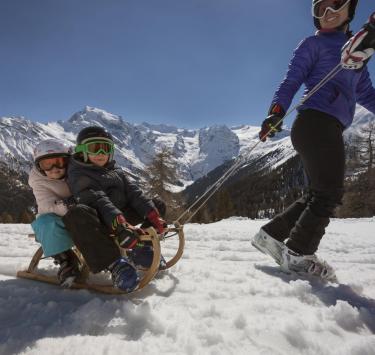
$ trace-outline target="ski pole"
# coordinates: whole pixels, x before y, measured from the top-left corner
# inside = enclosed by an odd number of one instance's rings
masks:
[[[188,223],[196,214],[208,201],[213,195],[228,179],[242,164],[242,160],[250,154],[261,142],[261,139],[257,143],[246,152],[246,155],[243,154],[236,158],[233,165],[215,182],[195,201],[180,215],[176,221],[178,222],[190,212],[199,202],[203,200],[203,201],[195,210],[184,223]],[[332,69],[316,86],[312,88],[310,92],[306,96],[302,98],[300,102],[288,110],[286,114],[276,123],[274,127],[269,130],[262,138],[268,137],[270,133],[274,131],[274,128],[280,125],[283,121],[289,115],[302,105],[323,86],[334,77],[342,70],[341,61],[337,66]],[[207,196],[204,200],[202,199]]]

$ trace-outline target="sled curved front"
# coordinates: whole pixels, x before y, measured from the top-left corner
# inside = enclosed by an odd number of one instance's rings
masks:
[[[183,228],[184,227],[177,222],[175,222],[175,227],[173,228],[168,228],[167,234],[169,232],[174,232],[178,234],[179,240],[179,244],[178,249],[174,257],[168,261],[167,261],[166,265],[166,269],[167,269],[173,266],[179,261],[183,254],[185,243]]]
[[[153,228],[150,228],[146,230],[148,234],[140,237],[140,241],[148,241],[152,243],[154,254],[151,266],[144,274],[140,281],[138,288],[134,292],[139,290],[146,286],[155,276],[159,269],[161,251],[160,250],[160,242],[157,234]],[[48,283],[56,285],[60,285],[57,276],[50,276],[39,273],[36,269],[43,255],[42,247],[39,247],[32,258],[32,259],[27,270],[17,272],[17,277],[29,279]],[[82,264],[82,270],[83,278],[78,282],[74,282],[71,287],[74,289],[86,289],[108,294],[130,294],[108,285],[104,285],[87,283],[86,281],[89,271],[87,266],[80,252],[76,249],[75,251]]]

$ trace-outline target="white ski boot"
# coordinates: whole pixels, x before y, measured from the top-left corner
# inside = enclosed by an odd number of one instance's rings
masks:
[[[306,274],[315,276],[320,278],[326,281],[337,282],[337,279],[334,270],[327,262],[323,260],[318,258],[315,254],[311,255],[305,255],[299,254],[293,251],[286,246],[282,251],[282,262],[280,265],[283,271],[288,272],[294,272],[300,274]]]
[[[272,237],[261,228],[258,233],[252,238],[251,243],[253,246],[263,253],[271,256],[275,260],[277,264],[281,265],[283,262],[282,252],[285,247],[285,244],[277,240]]]

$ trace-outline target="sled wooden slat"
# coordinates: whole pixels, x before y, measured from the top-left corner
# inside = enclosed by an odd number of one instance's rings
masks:
[[[109,285],[104,285],[85,283],[74,283],[71,287],[73,289],[85,289],[94,291],[107,294],[129,294],[120,290],[116,289]],[[17,273],[17,277],[38,281],[55,285],[59,285],[59,282],[56,276],[49,276],[33,272],[24,271],[20,271]]]
[[[170,268],[176,264],[179,261],[183,254],[185,243],[185,241],[183,227],[180,223],[176,222],[175,223],[175,227],[173,228],[169,228],[167,229],[167,233],[171,232],[176,233],[178,234],[179,240],[179,244],[178,249],[174,257],[168,261],[166,262],[166,266],[165,270]],[[143,241],[148,241],[151,239],[147,239],[147,237],[141,237],[140,239]],[[35,240],[35,234],[29,234],[28,237],[30,238],[34,238]],[[127,254],[123,253],[124,257]],[[34,257],[38,256],[35,253]]]
[[[40,260],[43,255],[43,250],[40,246],[34,255],[31,261],[27,270],[27,272],[32,273],[35,269],[39,263]]]
[[[155,276],[159,269],[161,249],[160,248],[160,242],[156,231],[152,227],[146,230],[148,234],[141,237],[140,241],[150,241],[152,244],[154,252],[153,260],[151,266],[144,274],[140,281],[138,288],[134,292],[138,291],[147,285]],[[48,283],[56,285],[60,285],[56,276],[49,276],[39,273],[36,269],[43,255],[42,247],[39,247],[35,253],[26,271],[17,271],[17,277],[29,279]],[[70,287],[76,289],[86,289],[107,294],[129,294],[129,293],[122,291],[111,286],[87,283],[85,282],[80,283],[76,282]],[[83,270],[87,271],[87,266],[81,254],[76,251],[77,255],[83,264]]]

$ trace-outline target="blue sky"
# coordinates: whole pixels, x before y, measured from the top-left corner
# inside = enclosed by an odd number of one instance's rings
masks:
[[[314,33],[309,0],[41,0],[0,0],[0,116],[22,115],[29,119],[42,122],[64,120],[87,105],[97,107],[122,116],[129,122],[165,123],[188,128],[197,128],[214,124],[238,125],[247,124],[259,125],[267,112],[274,91],[283,77],[293,50],[301,39]],[[375,9],[374,0],[360,0],[353,29],[357,31]],[[372,79],[375,83],[375,60],[368,64]]]

